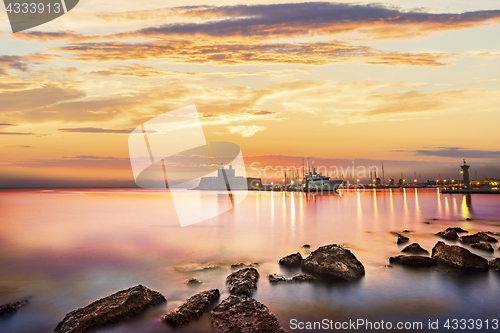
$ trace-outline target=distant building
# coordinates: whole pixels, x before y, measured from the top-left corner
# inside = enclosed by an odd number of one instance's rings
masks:
[[[377,177],[375,180],[375,184],[376,186],[380,186],[381,184],[381,179]]]
[[[235,171],[230,164],[228,169],[221,168],[217,170],[217,177],[202,177],[198,186],[193,189],[198,190],[227,190],[228,183],[231,190],[262,190],[262,183],[260,178],[248,178],[235,175]],[[224,172],[226,174],[227,184],[224,176]]]
[[[394,179],[390,178],[392,179],[389,179],[389,185],[393,186],[394,184]]]

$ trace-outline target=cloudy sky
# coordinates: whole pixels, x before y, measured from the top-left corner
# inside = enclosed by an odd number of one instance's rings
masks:
[[[250,1],[239,4],[233,1],[107,1],[85,0],[66,15],[39,27],[13,34],[4,7],[0,6],[0,186],[121,186],[133,184],[127,142],[128,134],[142,123],[160,114],[194,103],[199,111],[207,140],[237,142],[248,161],[272,165],[301,165],[301,157],[309,157],[326,164],[385,164],[390,176],[422,174],[424,178],[454,177],[464,157],[479,175],[500,177],[500,7],[497,0],[455,1],[329,2]]]

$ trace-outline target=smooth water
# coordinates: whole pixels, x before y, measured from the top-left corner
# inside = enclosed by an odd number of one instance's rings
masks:
[[[0,192],[0,304],[26,299],[30,300],[29,304],[10,317],[0,320],[0,332],[51,332],[66,313],[120,290],[140,284],[161,292],[169,301],[165,304],[151,309],[139,317],[99,332],[168,332],[172,329],[160,322],[160,317],[199,291],[220,288],[223,300],[228,294],[223,281],[231,271],[230,265],[240,261],[258,262],[261,276],[254,298],[265,304],[275,313],[285,329],[290,330],[290,320],[307,321],[327,319],[337,321],[364,319],[375,321],[422,321],[425,329],[429,319],[498,319],[500,310],[500,275],[492,270],[487,274],[457,275],[438,269],[409,269],[399,266],[387,267],[389,256],[398,255],[404,246],[397,245],[392,231],[410,230],[410,242],[417,242],[430,252],[439,238],[433,234],[450,226],[459,226],[472,232],[485,231],[500,232],[500,195],[451,195],[423,189],[350,191],[341,194],[308,195],[297,193],[250,192],[245,200],[233,209],[207,221],[181,228],[169,192],[145,190],[10,190]],[[365,266],[366,276],[357,282],[326,285],[313,283],[269,285],[267,277],[270,273],[282,273],[289,276],[295,272],[282,270],[277,263],[280,257],[299,251],[307,256],[302,244],[311,244],[311,250],[323,245],[334,243],[348,247]],[[211,332],[210,315],[205,313],[199,320],[176,332],[192,331]],[[497,249],[494,254],[472,249],[474,253],[489,259],[500,256]],[[205,283],[192,287],[184,283],[189,277],[196,277]],[[196,270],[199,264],[218,264],[219,268]],[[203,193],[191,191],[189,195],[197,195],[202,197]]]

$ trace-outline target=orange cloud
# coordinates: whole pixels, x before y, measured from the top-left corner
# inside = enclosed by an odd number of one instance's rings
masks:
[[[196,63],[241,64],[257,63],[264,64],[276,63],[310,65],[319,65],[349,62],[405,66],[441,66],[448,65],[441,60],[456,58],[455,54],[439,53],[421,53],[383,52],[367,46],[358,46],[334,41],[330,43],[299,43],[289,44],[281,43],[245,44],[233,41],[222,44],[208,40],[191,41],[183,40],[166,40],[147,43],[104,42],[98,43],[82,43],[54,48],[52,50],[71,52],[75,54],[75,59],[82,61],[114,61],[160,59],[167,59],[179,62]],[[169,74],[164,71],[153,73],[147,69],[143,68],[146,76]]]

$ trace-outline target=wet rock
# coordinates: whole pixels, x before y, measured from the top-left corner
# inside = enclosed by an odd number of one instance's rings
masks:
[[[436,235],[446,239],[453,240],[459,239],[458,238],[459,236],[455,230],[444,230],[446,231],[438,232]]]
[[[481,241],[486,242],[491,242],[495,243],[499,241],[497,239],[490,236],[483,232],[478,232],[478,233],[471,235],[462,236],[458,238],[459,241],[463,243],[469,244],[476,243],[480,243]]]
[[[301,265],[302,261],[302,257],[300,253],[298,252],[294,254],[291,254],[282,258],[279,260],[279,264],[282,265],[286,267],[298,267]]]
[[[290,278],[288,278],[280,274],[271,274],[270,273],[269,278],[270,283],[289,282],[302,282],[315,281],[316,279],[315,277],[307,274],[298,274],[294,275]]]
[[[166,323],[174,327],[184,325],[188,323],[192,320],[199,318],[205,310],[206,310],[215,302],[219,299],[220,295],[218,288],[213,290],[205,291],[199,293],[191,297],[176,310],[168,314],[162,318],[162,322]]]
[[[275,273],[276,274],[269,274],[268,279],[269,277],[269,282],[272,283],[285,282],[289,280],[288,278],[287,278],[283,275]]]
[[[263,304],[246,296],[238,296],[232,295],[223,301],[211,311],[211,321],[213,329],[215,333],[236,332],[246,333],[261,332],[271,332],[282,333],[286,332],[283,328],[274,314]]]
[[[496,258],[491,260],[488,262],[489,267],[490,267],[498,272],[500,272],[500,258]]]
[[[113,324],[133,317],[150,307],[166,301],[165,297],[160,293],[141,285],[139,285],[128,289],[120,291],[107,297],[100,299],[85,307],[69,312],[53,331],[57,332],[74,333],[87,332]]]
[[[257,288],[257,283],[260,276],[259,272],[254,268],[245,268],[237,271],[229,275],[226,279],[226,283],[230,292],[235,295],[244,295],[249,296],[252,294],[253,290]]]
[[[471,246],[470,247],[477,249],[478,249],[489,252],[494,252],[494,250],[490,243],[473,243],[469,245]]]
[[[472,218],[466,218],[467,222],[468,221],[472,220]]]
[[[413,253],[414,254],[424,253],[429,254],[429,252],[421,247],[418,243],[412,243],[404,248],[401,252]]]
[[[413,231],[407,230],[403,230],[402,233],[409,233]]]
[[[305,244],[301,247],[308,249],[311,247],[309,244]]]
[[[202,283],[203,282],[194,277],[192,277],[187,280],[186,280],[185,284],[190,285],[197,285]]]
[[[407,237],[400,234],[398,234],[397,244],[403,244],[409,242],[410,239]]]
[[[496,236],[500,236],[500,232],[493,232],[489,231],[485,233],[488,234]]]
[[[388,260],[392,263],[397,263],[405,266],[418,267],[428,267],[437,265],[437,263],[436,259],[428,257],[411,255],[411,256],[404,255],[400,255],[395,257],[392,257]]]
[[[468,250],[459,246],[451,246],[447,245],[440,240],[434,247],[432,251],[432,258],[434,258],[440,262],[459,268],[470,271],[484,271],[488,269],[488,264],[487,260],[483,258],[472,253]]]
[[[233,269],[237,269],[249,267],[258,267],[259,265],[259,263],[257,262],[250,263],[246,262],[238,262],[240,263],[232,264],[231,267]]]
[[[422,223],[426,224],[430,224],[430,222],[426,221]]]
[[[28,304],[29,301],[28,300],[25,300],[17,302],[3,305],[0,305],[0,318],[8,316],[14,314],[18,309],[27,304]]]
[[[361,262],[347,249],[342,248],[334,244],[330,244],[321,247],[314,251],[306,258],[302,262],[302,269],[310,274],[323,276],[334,279],[350,281],[355,280],[365,275],[365,269]]]

